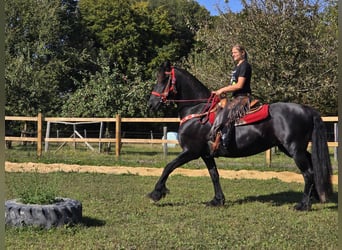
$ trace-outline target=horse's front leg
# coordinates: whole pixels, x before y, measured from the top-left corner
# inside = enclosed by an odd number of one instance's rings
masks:
[[[166,182],[169,176],[175,169],[184,164],[199,157],[200,156],[195,156],[193,152],[188,152],[190,151],[186,150],[179,155],[174,160],[167,164],[162,173],[162,174],[159,179],[155,186],[154,190],[146,196],[148,197],[155,202],[159,201],[162,198],[166,196],[169,192],[169,191],[166,187]]]
[[[225,202],[225,197],[223,193],[219,179],[219,175],[215,161],[213,157],[209,156],[202,156],[202,158],[206,165],[210,175],[211,179],[213,183],[215,195],[213,199],[205,204],[207,204],[209,206],[223,206]]]

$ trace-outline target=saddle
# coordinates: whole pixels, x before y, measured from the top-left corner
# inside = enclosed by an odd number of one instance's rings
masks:
[[[247,114],[255,112],[260,108],[262,104],[261,103],[259,99],[254,99],[250,102],[249,107],[249,112],[247,112]],[[225,98],[219,101],[218,106],[222,108],[226,106],[227,102],[227,99]],[[216,107],[215,112],[217,109]]]
[[[245,115],[235,122],[235,126],[239,126],[248,124],[256,122],[267,118],[269,114],[268,109],[269,105],[267,104],[263,104],[257,99],[255,99],[250,102],[249,110]],[[218,149],[221,143],[221,139],[223,135],[221,131],[220,131],[216,134],[214,142],[208,141],[210,151],[210,155],[214,155],[214,154]],[[227,100],[225,99],[221,100],[218,106],[223,107],[227,104]],[[216,109],[212,118],[211,124],[213,124],[216,116],[217,108]],[[229,137],[229,132],[228,135]]]
[[[239,126],[253,123],[266,119],[269,115],[269,105],[267,104],[260,104],[260,105],[255,107],[251,110],[244,116],[235,122],[235,126]]]
[[[243,117],[238,121],[237,121],[235,125],[237,126],[239,125],[243,125],[263,119],[267,117],[268,113],[268,105],[261,105],[263,104],[257,99],[253,99],[250,103],[249,110],[244,117]],[[222,100],[217,99],[209,109],[205,112],[197,114],[191,114],[185,117],[180,121],[180,125],[194,118],[200,118],[200,122],[203,124],[207,122],[208,122],[212,125],[213,124],[216,117],[216,115],[218,111],[226,106],[228,102],[226,98],[220,99]],[[264,110],[263,115],[259,117],[258,113],[262,110]],[[265,109],[265,106],[266,106],[267,109]]]
[[[261,100],[255,99],[253,99],[250,103],[249,112],[247,114],[254,112],[256,112],[262,105],[263,104],[259,101]]]
[[[246,124],[243,119],[249,115],[256,113],[261,110],[263,106],[259,99],[254,99],[250,102],[249,106],[249,110],[244,117],[242,117],[238,122],[237,120],[236,125],[239,125]],[[209,112],[209,121],[212,125],[213,124],[218,110],[224,108],[227,104],[227,99],[225,98],[223,99],[221,99],[217,105],[211,110]]]

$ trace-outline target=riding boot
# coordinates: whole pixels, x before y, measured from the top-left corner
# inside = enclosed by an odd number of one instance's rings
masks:
[[[223,128],[222,131],[222,144],[224,147],[224,148],[228,150],[228,148],[232,140],[232,136],[233,128],[232,124],[229,124]]]
[[[215,156],[215,152],[216,152],[220,145],[221,137],[222,135],[220,131],[218,132],[217,132],[214,142],[210,140],[208,141],[209,153],[211,156]]]

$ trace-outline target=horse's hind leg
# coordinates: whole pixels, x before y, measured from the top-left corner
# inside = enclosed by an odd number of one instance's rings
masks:
[[[293,158],[296,164],[299,168],[300,169],[304,179],[305,184],[304,187],[304,191],[302,199],[298,204],[296,204],[294,208],[301,211],[310,210],[311,208],[311,201],[312,197],[313,197],[317,198],[318,196],[314,183],[314,176],[311,158],[311,154],[305,150],[306,151],[300,151],[296,152],[293,156]]]
[[[146,196],[150,198],[150,199],[156,202],[158,201],[169,193],[169,191],[166,187],[166,182],[170,174],[178,167],[188,162],[197,158],[199,158],[194,156],[195,155],[187,150],[185,151],[184,151],[179,155],[174,160],[167,164],[162,173],[162,174],[157,182],[153,191]]]

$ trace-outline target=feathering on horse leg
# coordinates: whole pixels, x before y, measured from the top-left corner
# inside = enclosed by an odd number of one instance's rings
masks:
[[[213,199],[210,201],[205,203],[209,206],[223,206],[225,203],[225,197],[223,193],[219,178],[219,175],[214,158],[212,157],[202,157],[202,158],[206,165],[210,175],[214,188],[215,195]]]
[[[303,176],[305,184],[304,185],[304,190],[302,200],[297,204],[296,204],[294,208],[301,211],[310,210],[311,208],[312,198],[318,198],[318,195],[315,187],[314,180],[314,174],[312,166],[311,156],[309,152],[305,151],[299,151],[301,152],[296,152],[293,156],[293,158],[296,164],[300,170]]]
[[[178,155],[176,159],[167,164],[162,173],[159,179],[155,185],[154,190],[146,196],[155,202],[156,202],[163,198],[169,193],[170,193],[169,189],[166,186],[166,182],[169,176],[175,169],[188,162],[196,158],[188,151],[186,150],[179,155]]]

